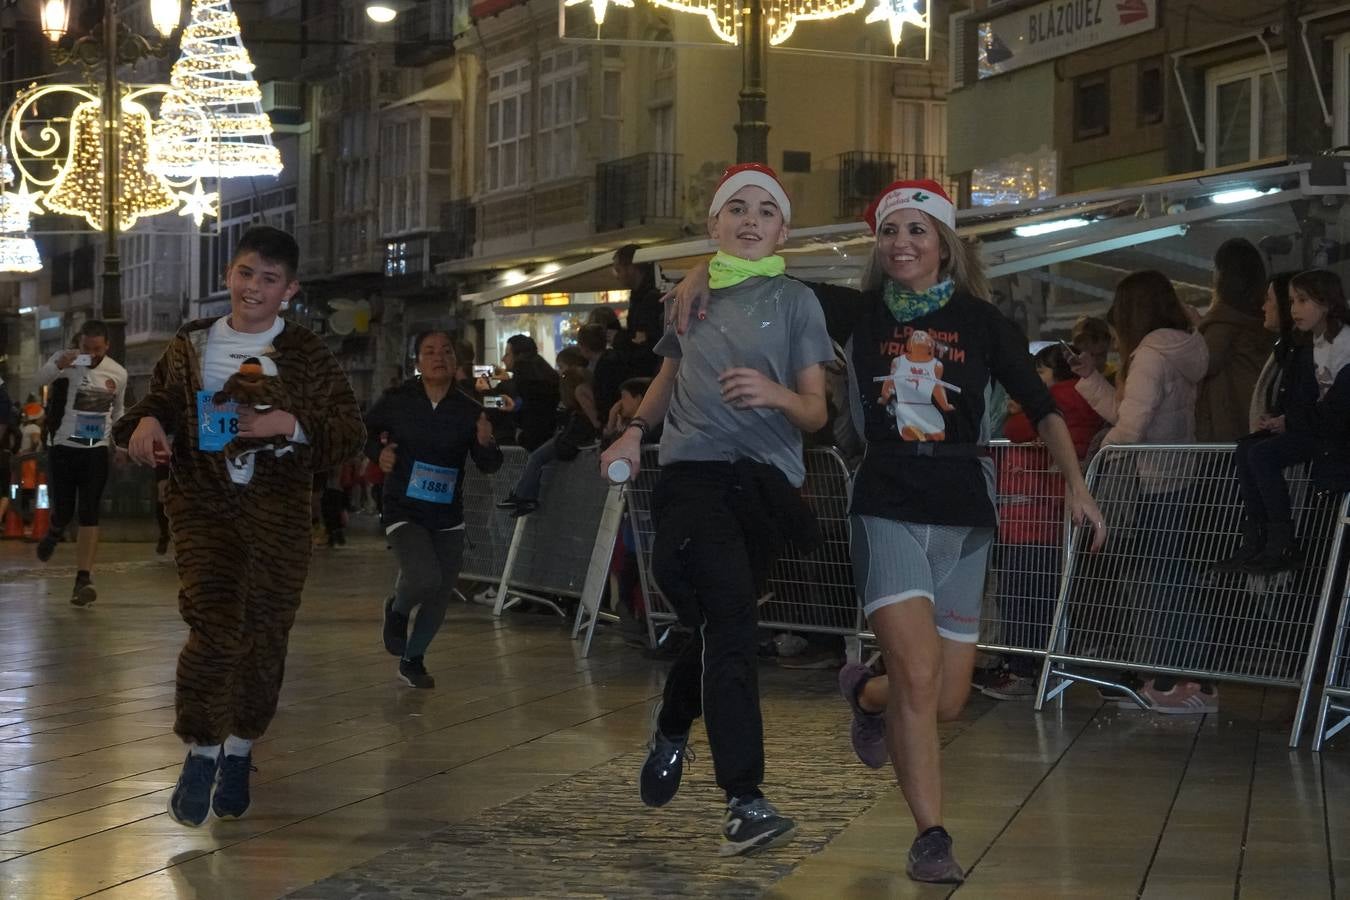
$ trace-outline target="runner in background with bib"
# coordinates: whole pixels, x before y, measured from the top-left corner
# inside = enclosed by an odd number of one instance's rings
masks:
[[[418,336],[414,346],[419,376],[385,393],[367,415],[367,454],[386,475],[383,491],[383,520],[387,539],[401,566],[394,593],[384,602],[383,639],[387,652],[400,657],[399,674],[403,681],[415,688],[433,688],[436,683],[423,664],[423,656],[442,623],[459,573],[463,552],[464,526],[461,490],[464,467],[469,455],[480,470],[490,474],[500,468],[504,456],[492,437],[492,427],[479,404],[455,388],[456,356],[451,337],[444,331],[428,331]]]
[[[47,562],[78,509],[77,574],[70,602],[85,607],[98,598],[91,576],[99,535],[99,511],[109,472],[109,435],[111,423],[123,414],[127,373],[121,365],[106,356],[108,349],[107,329],[102,321],[88,320],[79,331],[78,348],[57,353],[40,368],[35,378],[39,386],[51,385],[53,415],[60,419],[49,422],[49,465],[54,504],[50,531],[38,544],[36,552],[40,561]]]

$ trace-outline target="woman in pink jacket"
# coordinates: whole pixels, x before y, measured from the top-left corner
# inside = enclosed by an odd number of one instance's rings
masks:
[[[1115,388],[1100,375],[1090,361],[1078,356],[1071,364],[1080,378],[1075,388],[1110,425],[1103,446],[1134,444],[1182,444],[1195,442],[1195,406],[1198,387],[1208,368],[1208,351],[1204,339],[1194,331],[1169,279],[1157,271],[1140,271],[1127,276],[1118,284],[1109,318],[1116,332],[1121,368]],[[1185,453],[1137,456],[1138,493],[1133,526],[1135,544],[1133,555],[1141,567],[1130,580],[1138,594],[1126,596],[1125,620],[1136,619],[1143,663],[1176,670],[1187,668],[1186,651],[1203,638],[1203,619],[1187,608],[1188,586],[1197,574],[1188,550],[1178,536],[1192,535],[1191,519],[1196,503],[1191,495],[1190,462]],[[1148,680],[1140,691],[1157,713],[1194,714],[1217,711],[1217,692],[1210,686],[1165,675]]]

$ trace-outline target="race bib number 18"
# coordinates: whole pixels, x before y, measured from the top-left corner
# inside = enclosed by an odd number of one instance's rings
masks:
[[[220,452],[238,434],[239,424],[236,404],[232,402],[217,404],[212,401],[213,392],[202,390],[197,393],[198,433],[198,449],[205,452]]]

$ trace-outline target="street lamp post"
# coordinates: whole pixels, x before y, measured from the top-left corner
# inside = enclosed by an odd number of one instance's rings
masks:
[[[745,28],[743,32],[742,85],[739,95],[739,121],[734,127],[737,137],[737,163],[755,162],[768,164],[767,71],[768,32],[764,14],[763,0],[750,0],[746,13]]]
[[[101,29],[79,38],[67,47],[62,41],[68,31],[69,11],[63,0],[47,0],[43,8],[43,25],[48,37],[57,42],[52,57],[60,65],[78,62],[91,78],[102,67],[102,157],[105,251],[100,315],[108,327],[109,353],[116,360],[125,364],[125,321],[122,308],[119,242],[119,215],[120,199],[117,182],[120,170],[121,86],[117,70],[119,65],[132,64],[147,58],[166,58],[168,50],[167,42],[135,34],[117,20],[117,0],[105,0]],[[152,20],[162,36],[167,37],[177,26],[182,13],[178,0],[151,0]]]

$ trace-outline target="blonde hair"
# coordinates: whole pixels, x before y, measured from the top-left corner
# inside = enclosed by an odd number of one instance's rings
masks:
[[[939,281],[951,278],[957,290],[985,300],[990,299],[991,287],[976,245],[961,238],[954,229],[925,212],[921,212],[923,216],[937,231],[941,250],[946,253],[938,272]],[[875,248],[865,268],[861,286],[865,292],[880,289],[885,282],[886,274]]]

